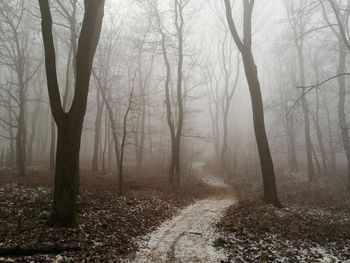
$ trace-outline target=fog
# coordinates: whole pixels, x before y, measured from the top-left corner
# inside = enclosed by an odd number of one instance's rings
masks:
[[[349,30],[350,0],[106,0],[0,0],[0,226],[0,261],[22,256],[23,262],[185,262],[230,262],[236,258],[241,262],[277,262],[287,258],[293,262],[312,262],[317,258],[330,262],[348,260],[350,219],[349,212],[350,199],[349,70],[350,35]],[[66,228],[76,228],[72,233]]]
[[[170,65],[170,98],[173,104],[177,101],[175,96],[178,58],[177,35],[174,23],[174,3],[170,1],[123,1],[111,0],[106,2],[101,35],[92,70],[97,73],[91,77],[88,100],[81,142],[80,166],[86,170],[91,169],[94,149],[97,154],[97,168],[112,171],[116,168],[112,136],[104,100],[98,92],[98,80],[107,94],[119,138],[123,129],[122,121],[131,87],[135,86],[129,115],[126,124],[125,165],[132,171],[148,167],[167,167],[171,154],[171,142],[166,116],[164,84],[166,71],[162,55],[159,30],[154,12],[158,12],[161,25],[164,29],[165,39]],[[191,168],[191,162],[202,161],[221,169],[219,152],[223,146],[223,133],[227,133],[225,140],[230,153],[227,162],[232,163],[235,158],[239,158],[235,171],[227,171],[230,175],[259,164],[254,136],[250,96],[240,54],[227,26],[224,1],[186,1],[183,16],[183,77],[184,125],[182,135],[181,159],[184,176]],[[301,172],[304,172],[305,158],[304,117],[300,103],[293,104],[300,96],[300,71],[295,41],[302,43],[305,79],[303,85],[313,85],[337,73],[337,39],[334,34],[337,29],[326,24],[338,22],[329,4],[316,1],[299,2],[274,0],[268,2],[256,1],[252,19],[253,49],[263,96],[267,134],[275,165],[280,173],[288,173],[291,156],[285,126],[290,118],[295,122],[293,136]],[[23,151],[25,167],[38,166],[47,167],[54,158],[54,131],[50,114],[40,28],[40,12],[37,4],[18,1],[2,2],[1,51],[1,82],[2,92],[1,123],[2,167],[16,167],[16,151]],[[310,113],[310,134],[313,146],[313,163],[324,163],[322,171],[335,165],[336,159],[339,168],[346,164],[337,111],[337,81],[332,80],[305,95]],[[62,102],[68,112],[74,94],[74,56],[84,11],[83,3],[79,1],[59,1],[52,4],[53,27],[57,64],[58,80]],[[229,91],[233,89],[236,71],[239,71],[234,93],[228,104],[227,128],[223,127],[222,108],[226,77]],[[243,5],[238,0],[233,5],[233,16],[240,36],[242,32]],[[19,113],[23,106],[23,113],[23,138],[18,139]],[[19,86],[18,74],[20,59],[23,73],[24,91]],[[98,106],[102,116],[95,126]],[[216,117],[218,119],[217,130],[212,129]],[[13,40],[16,35],[18,39],[18,52]],[[225,67],[229,69],[225,78]]]

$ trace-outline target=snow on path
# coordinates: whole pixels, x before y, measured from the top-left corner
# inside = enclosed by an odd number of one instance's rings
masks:
[[[213,247],[213,243],[215,239],[215,224],[221,217],[224,210],[235,202],[233,198],[226,198],[224,199],[211,199],[199,201],[187,207],[177,216],[171,220],[164,223],[156,230],[148,236],[150,238],[140,245],[140,249],[137,253],[134,259],[130,261],[135,263],[178,262],[220,262],[220,260],[225,258],[224,254]]]
[[[179,215],[170,220],[165,222],[156,230],[148,235],[140,245],[140,249],[136,254],[133,260],[129,260],[126,262],[143,263],[162,263],[169,262],[173,263],[188,262],[220,262],[221,259],[225,259],[223,252],[216,250],[213,246],[216,237],[215,230],[215,224],[220,220],[223,211],[235,202],[234,197],[226,197],[224,198],[215,198],[198,201],[182,210]],[[224,188],[230,187],[221,179],[208,174],[200,177],[201,181],[209,185]]]

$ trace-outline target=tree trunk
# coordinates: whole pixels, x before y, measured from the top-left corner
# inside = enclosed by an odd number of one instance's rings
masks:
[[[307,101],[306,96],[303,96],[302,101],[302,105],[304,117],[304,130],[306,147],[306,151],[308,170],[309,182],[311,183],[315,181],[314,166],[313,167],[312,152],[312,145],[310,131],[310,127],[309,110]],[[296,44],[297,49],[298,53],[299,66],[300,74],[300,86],[303,87],[305,86],[305,73],[304,66],[303,47]],[[303,89],[303,94],[305,93],[305,89]]]
[[[295,145],[295,136],[294,119],[290,118],[291,119],[287,118],[286,122],[286,126],[287,130],[286,129],[287,137],[287,142],[290,147],[290,164],[291,172],[297,173],[299,171],[298,167],[298,163],[296,154]]]
[[[103,174],[106,174],[106,154],[108,138],[109,129],[108,122],[108,117],[107,108],[106,110],[104,124],[105,124],[104,137],[104,143],[102,157],[102,164]]]
[[[281,206],[277,196],[274,168],[269,146],[267,138],[264,117],[264,111],[262,98],[256,65],[254,60],[253,55],[250,50],[246,50],[246,52],[242,54],[246,77],[247,79],[251,97],[253,113],[253,119],[255,135],[257,144],[263,178],[264,197],[263,198],[265,202],[273,204],[276,206]]]
[[[339,124],[341,131],[341,137],[347,160],[347,167],[348,165],[347,175],[348,179],[347,184],[348,191],[350,194],[350,142],[346,117],[345,109],[346,93],[345,76],[341,76],[337,78],[339,87],[338,96],[338,114]],[[345,72],[346,64],[346,58],[347,54],[344,43],[340,39],[339,44],[339,58],[337,74],[342,74]]]
[[[316,113],[314,117],[313,118],[315,126],[318,143],[320,148],[322,163],[323,169],[321,169],[320,174],[326,175],[327,173],[328,168],[327,167],[327,160],[323,141],[323,137],[322,132],[320,127],[319,118],[319,112],[318,114],[319,108],[318,95],[318,91],[315,92],[317,92],[316,97]]]
[[[80,141],[82,129],[82,122],[80,125],[76,123],[73,124],[71,120],[67,118],[58,128],[57,148],[56,157],[55,180],[53,211],[49,224],[58,227],[65,226],[76,227],[76,219],[75,217],[77,209],[77,204],[76,202],[78,193],[79,181],[79,161]]]
[[[9,92],[8,93],[8,98],[9,104],[8,109],[9,123],[11,124],[9,127],[9,133],[11,140],[10,139],[9,152],[8,165],[10,168],[14,168],[15,166],[15,154],[14,137],[13,127],[12,122],[13,122],[12,103],[12,98]]]
[[[22,64],[17,71],[18,80],[19,82],[18,84],[19,102],[18,124],[16,138],[16,162],[17,172],[19,176],[24,176],[26,172],[26,126],[25,121],[26,99],[24,77],[23,66]],[[19,61],[23,61],[20,56]]]
[[[95,172],[98,171],[98,163],[99,157],[98,159],[99,148],[100,138],[102,119],[103,107],[103,103],[101,103],[100,92],[99,88],[98,90],[97,88],[97,98],[96,96],[97,102],[97,109],[95,123],[95,129],[94,144],[93,155],[92,166],[91,171]]]
[[[334,147],[333,138],[333,133],[332,124],[329,107],[327,102],[325,98],[325,104],[324,102],[327,118],[327,124],[329,141],[329,145],[330,163],[330,168],[333,173],[336,171],[337,164],[336,163],[336,155]]]
[[[56,125],[54,120],[51,114],[50,113],[51,127],[51,131],[50,148],[50,162],[49,167],[50,165],[50,170],[53,171],[55,170],[55,159],[56,141]]]
[[[26,136],[25,125],[24,108],[24,104],[23,106],[21,102],[20,107],[20,111],[18,117],[18,125],[16,137],[16,162],[17,172],[19,176],[24,176],[26,171],[26,150],[25,145],[26,147]]]
[[[274,168],[270,150],[266,133],[264,115],[264,111],[262,97],[258,75],[257,69],[252,52],[252,34],[251,30],[252,26],[252,14],[254,5],[254,1],[244,1],[244,12],[243,16],[244,24],[244,33],[243,42],[240,38],[236,29],[232,15],[232,10],[230,0],[224,0],[226,9],[226,16],[232,36],[236,44],[242,55],[246,78],[247,80],[251,97],[253,117],[254,128],[257,146],[260,159],[260,163],[262,172],[264,194],[263,198],[264,202],[272,204],[277,207],[282,207],[278,199],[275,178]]]
[[[176,134],[175,139],[175,149],[174,151],[175,155],[173,159],[174,163],[175,171],[175,176],[174,187],[180,187],[181,167],[181,159],[180,155],[181,151],[181,140],[183,127],[184,117],[184,111],[182,89],[183,67],[184,56],[183,51],[183,33],[184,23],[183,10],[184,6],[182,2],[178,0],[175,0],[175,26],[177,31],[178,43],[178,54],[177,77],[177,85],[176,94],[178,113],[178,117]]]
[[[38,120],[40,108],[40,103],[38,103],[35,109],[32,117],[31,134],[29,139],[28,148],[28,165],[31,165],[33,160],[33,155],[34,149],[33,151],[34,144],[36,137],[37,122]]]
[[[55,52],[52,30],[52,19],[49,2],[48,0],[39,0],[40,9],[42,17],[42,32],[45,51],[45,63],[48,88],[51,110],[56,123],[58,130],[55,176],[54,198],[53,209],[49,223],[55,226],[72,227],[76,226],[77,197],[79,186],[79,158],[82,129],[84,118],[86,111],[92,65],[95,53],[100,36],[104,11],[104,0],[84,0],[85,12],[80,34],[76,59],[77,63],[76,70],[76,74],[75,93],[70,111],[66,114],[62,106],[57,75]]]

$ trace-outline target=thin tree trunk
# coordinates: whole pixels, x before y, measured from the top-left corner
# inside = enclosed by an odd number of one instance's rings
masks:
[[[14,168],[15,164],[15,154],[14,137],[13,127],[12,122],[13,122],[12,103],[12,98],[9,92],[8,93],[8,100],[9,104],[8,109],[9,122],[10,124],[9,131],[10,139],[11,137],[9,148],[9,154],[8,165],[10,168]]]
[[[172,186],[174,184],[175,176],[175,166],[174,157],[176,153],[175,150],[175,127],[173,119],[172,106],[171,108],[170,89],[171,68],[166,47],[166,36],[162,29],[161,20],[157,9],[156,14],[158,22],[158,28],[161,35],[161,39],[162,51],[163,58],[166,68],[166,78],[164,86],[165,92],[165,101],[166,107],[167,121],[170,133],[171,141],[171,154],[169,168],[168,172],[169,178],[169,182]]]
[[[102,157],[102,164],[103,174],[106,174],[106,152],[107,148],[108,134],[109,127],[108,124],[108,115],[107,110],[106,108],[105,118],[105,122],[104,120],[105,125],[104,142],[103,152]]]
[[[31,165],[33,160],[33,148],[36,137],[36,133],[37,123],[39,115],[40,108],[40,103],[38,103],[34,111],[32,118],[31,134],[29,138],[28,149],[28,164]]]
[[[346,93],[345,76],[341,76],[337,78],[339,87],[338,96],[338,114],[339,124],[341,131],[342,142],[346,155],[348,168],[347,173],[348,178],[347,187],[350,194],[350,140],[348,130],[348,122],[347,124],[345,109]],[[345,72],[346,64],[346,60],[347,54],[344,43],[339,39],[339,55],[338,60],[339,58],[337,74],[342,74]]]
[[[175,168],[175,178],[174,187],[180,187],[181,169],[181,161],[180,157],[181,149],[180,151],[184,117],[184,111],[182,93],[183,64],[184,59],[183,48],[183,29],[184,25],[183,10],[184,7],[181,1],[175,0],[175,25],[177,33],[178,41],[178,56],[177,79],[177,86],[176,93],[178,113],[178,117],[177,128],[175,138],[175,144],[174,155],[173,160]]]
[[[18,125],[16,137],[16,162],[17,172],[19,176],[24,176],[26,171],[26,137],[25,116],[25,88],[23,80],[23,77],[19,77],[19,104]],[[19,74],[22,75],[22,73]]]
[[[313,164],[312,155],[312,147],[310,131],[309,109],[307,101],[306,96],[303,96],[302,101],[302,105],[304,117],[304,130],[306,147],[306,151],[308,170],[309,182],[314,182],[315,180],[314,168]],[[300,77],[300,86],[303,87],[305,86],[305,74],[304,67],[303,48],[297,44],[296,43],[298,54],[299,63]],[[305,93],[305,89],[303,89],[303,94]]]
[[[336,162],[336,156],[334,147],[333,136],[332,124],[331,119],[329,107],[327,102],[325,98],[325,104],[324,102],[326,112],[327,120],[328,133],[329,143],[329,147],[330,163],[330,167],[332,172],[335,172],[336,170],[337,165]]]
[[[99,147],[100,138],[102,119],[103,107],[103,103],[101,103],[101,98],[100,91],[101,90],[97,89],[97,95],[96,99],[97,109],[95,121],[95,129],[94,144],[93,155],[92,166],[91,171],[95,172],[98,171],[98,163],[99,157],[98,159]]]

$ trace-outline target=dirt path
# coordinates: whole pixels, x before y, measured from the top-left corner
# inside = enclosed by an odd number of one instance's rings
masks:
[[[198,201],[182,210],[179,215],[169,221],[165,222],[156,230],[148,236],[144,242],[140,245],[140,249],[137,253],[134,259],[128,262],[142,263],[171,262],[219,262],[224,256],[222,252],[218,251],[212,246],[215,239],[215,224],[221,217],[223,211],[235,202],[234,197],[227,197],[225,198],[215,198]],[[209,181],[213,181],[215,177],[211,177]]]

